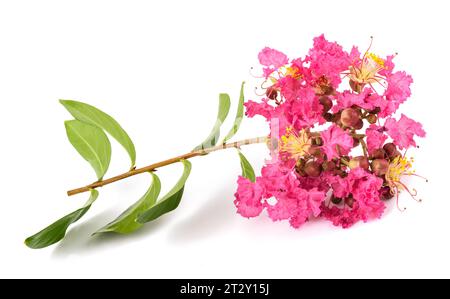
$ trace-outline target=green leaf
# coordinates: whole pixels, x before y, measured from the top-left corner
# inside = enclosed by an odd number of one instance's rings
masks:
[[[152,183],[150,187],[143,197],[131,206],[117,218],[113,221],[107,225],[96,232],[95,234],[109,232],[113,232],[125,234],[130,233],[140,228],[143,224],[136,221],[138,215],[147,210],[155,204],[159,194],[161,187],[161,183],[157,175],[151,172],[152,178]]]
[[[136,153],[134,145],[130,138],[124,129],[120,126],[118,122],[109,115],[98,109],[88,104],[76,101],[70,100],[60,100],[60,102],[69,112],[76,119],[83,122],[99,127],[107,132],[122,145],[129,155],[131,160],[131,167],[135,166],[136,157]]]
[[[242,82],[241,87],[239,100],[236,114],[234,122],[232,127],[229,132],[223,140],[222,143],[225,143],[233,137],[237,132],[243,119],[244,105],[244,86],[245,82]]]
[[[46,228],[25,240],[25,244],[29,247],[33,249],[38,249],[46,247],[51,245],[59,241],[64,238],[67,230],[69,226],[79,220],[90,208],[92,204],[97,198],[99,193],[93,188],[89,199],[83,207],[73,212],[58,220]]]
[[[108,169],[111,157],[111,145],[105,133],[97,127],[85,123],[78,120],[71,120],[65,122],[66,131],[68,139],[81,156],[91,164],[96,173],[99,180],[101,180]]]
[[[182,176],[172,189],[154,205],[149,209],[144,212],[137,217],[137,221],[140,223],[145,223],[156,219],[164,214],[169,212],[177,208],[181,200],[183,194],[184,186],[189,175],[191,170],[191,163],[187,160],[181,160],[184,166],[184,170]]]
[[[255,182],[255,174],[253,168],[249,162],[246,158],[242,153],[242,152],[238,150],[238,152],[240,159],[240,163],[242,171],[242,176],[249,179],[251,182]]]
[[[220,134],[220,128],[227,116],[230,108],[230,98],[228,94],[219,94],[219,105],[217,118],[215,123],[209,135],[201,144],[197,146],[194,150],[199,150],[211,147],[215,145],[218,141]]]

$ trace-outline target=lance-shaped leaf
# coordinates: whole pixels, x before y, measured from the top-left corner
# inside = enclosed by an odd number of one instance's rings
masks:
[[[118,122],[109,115],[98,109],[88,104],[76,101],[70,100],[60,100],[60,102],[69,112],[76,119],[83,122],[99,127],[107,132],[122,145],[129,155],[131,160],[131,166],[134,167],[136,159],[136,153],[134,145],[130,138],[124,129],[120,126]]]
[[[240,95],[235,118],[233,125],[229,132],[223,140],[222,143],[225,143],[233,137],[237,132],[239,128],[243,118],[244,106],[244,86],[245,82],[242,82],[241,86]]]
[[[184,170],[182,176],[172,189],[164,196],[154,205],[146,211],[141,214],[137,216],[137,221],[141,223],[145,223],[153,220],[177,208],[181,200],[183,194],[184,186],[189,175],[191,170],[191,163],[187,160],[181,160],[184,166]]]
[[[81,156],[91,164],[96,173],[99,180],[101,180],[108,169],[111,157],[111,146],[109,140],[104,132],[96,126],[93,126],[77,120],[71,120],[65,122],[66,131],[68,139]]]
[[[29,247],[34,249],[38,249],[46,247],[51,245],[59,241],[65,237],[66,232],[70,225],[78,221],[81,217],[85,215],[90,208],[92,204],[97,198],[99,193],[93,189],[89,199],[83,207],[73,212],[58,220],[41,231],[30,237],[25,240],[25,244]]]
[[[238,152],[240,159],[240,163],[242,171],[242,176],[248,179],[252,182],[255,182],[255,174],[253,168],[249,162],[246,158],[242,153],[242,152],[238,150]]]
[[[143,197],[131,206],[117,218],[113,221],[107,225],[96,232],[95,234],[108,232],[112,232],[125,234],[130,233],[140,228],[143,224],[136,221],[136,218],[143,212],[147,210],[155,204],[159,194],[161,188],[161,184],[158,176],[151,172],[152,178],[152,183],[150,187]]]
[[[220,134],[220,128],[227,116],[229,112],[230,106],[230,98],[228,94],[219,94],[219,104],[217,118],[215,123],[209,135],[201,144],[197,146],[194,150],[199,150],[214,146],[218,141]]]

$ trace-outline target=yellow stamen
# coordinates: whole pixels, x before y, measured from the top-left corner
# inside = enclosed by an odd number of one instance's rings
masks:
[[[300,158],[308,154],[308,152],[311,146],[311,140],[306,130],[302,129],[297,135],[291,127],[286,129],[286,135],[281,136],[280,149],[281,152],[284,152],[289,154],[291,158],[298,160]]]
[[[385,176],[388,183],[391,189],[391,190],[396,189],[400,190],[405,188],[401,182],[401,177],[405,175],[413,175],[415,171],[411,171],[413,159],[409,159],[405,157],[398,156],[390,163],[387,172]]]

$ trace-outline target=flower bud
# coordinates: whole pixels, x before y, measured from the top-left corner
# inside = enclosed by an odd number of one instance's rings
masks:
[[[323,114],[323,118],[328,122],[331,122],[333,119],[333,114],[332,114],[328,112]]]
[[[323,141],[321,137],[316,137],[312,139],[314,145],[321,146],[323,145]]]
[[[358,168],[359,167],[364,169],[367,170],[369,169],[369,162],[367,158],[363,156],[353,157],[349,162],[349,165],[350,169]]]
[[[396,146],[392,143],[386,143],[383,147],[384,150],[388,156],[389,156],[394,153],[395,153],[396,149],[397,150]]]
[[[369,111],[371,114],[377,114],[381,111],[380,107],[375,107],[373,110]]]
[[[354,203],[354,199],[352,195],[349,195],[349,197],[345,198],[345,204],[349,206],[351,208],[352,208]]]
[[[396,150],[389,155],[390,160],[392,160],[399,156],[401,156],[401,155],[400,151]]]
[[[305,164],[305,160],[303,159],[299,159],[296,163],[295,168],[296,172],[301,176],[306,176],[306,175],[303,169],[304,169]]]
[[[331,108],[333,104],[331,99],[327,96],[323,96],[319,98],[320,105],[321,104],[323,107],[323,112],[328,112]]]
[[[331,201],[332,203],[337,205],[341,203],[342,202],[342,198],[336,197],[333,195],[331,197]]]
[[[336,169],[336,164],[332,161],[326,161],[322,163],[322,169],[325,171],[332,171]]]
[[[360,93],[361,92],[364,85],[356,82],[352,80],[351,81],[350,79],[349,84],[352,90],[356,92],[356,93]]]
[[[374,150],[371,157],[373,159],[384,159],[385,157],[385,151],[381,148]]]
[[[357,147],[360,143],[360,140],[358,138],[354,137],[353,140],[353,147]]]
[[[342,110],[340,119],[343,125],[347,127],[354,127],[358,122],[360,120],[359,115],[357,111],[351,108],[347,108],[347,109]]]
[[[372,124],[376,123],[377,119],[377,116],[374,114],[370,114],[366,116],[367,121],[371,124]]]
[[[388,170],[389,164],[385,159],[376,159],[372,161],[371,165],[373,173],[378,176],[382,176],[382,175],[386,174],[387,170]]]
[[[359,130],[363,128],[364,124],[362,120],[363,119],[359,119],[355,126],[354,125],[354,129]]]
[[[274,100],[278,97],[278,91],[273,87],[268,87],[266,91],[266,95],[269,99]]]
[[[309,176],[313,177],[317,177],[320,175],[321,171],[321,167],[319,163],[314,161],[309,161],[311,162],[307,162],[304,168],[304,172]]]
[[[392,198],[393,198],[394,194],[393,195],[389,186],[385,186],[381,188],[380,193],[380,198],[383,200],[388,200]]]

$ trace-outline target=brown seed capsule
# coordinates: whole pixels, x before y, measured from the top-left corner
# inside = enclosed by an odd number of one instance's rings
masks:
[[[369,158],[374,159],[384,159],[385,157],[385,152],[382,148],[378,148],[380,149],[377,149],[373,151],[371,157]]]
[[[313,177],[317,177],[320,175],[321,171],[321,167],[319,163],[315,161],[309,161],[311,162],[307,162],[304,168],[305,173],[309,176]]]
[[[321,104],[323,107],[323,112],[328,112],[331,108],[333,104],[331,99],[327,96],[323,96],[319,98],[320,105]]]
[[[266,96],[270,99],[275,100],[278,96],[278,92],[274,87],[270,87],[268,88],[267,88],[266,92]]]
[[[373,173],[378,176],[382,176],[382,175],[386,174],[389,164],[385,159],[376,159],[372,161],[371,165]]]
[[[372,124],[376,123],[377,119],[377,116],[374,114],[368,114],[366,118],[369,123]]]
[[[331,197],[331,201],[332,203],[337,205],[341,203],[342,202],[342,198],[336,197],[334,195],[332,196]]]
[[[343,125],[347,127],[354,127],[358,122],[360,120],[358,112],[355,109],[349,108],[342,110],[340,119]]]
[[[389,156],[394,153],[395,153],[396,149],[397,150],[396,146],[392,143],[386,143],[383,147],[384,150],[388,156]]]
[[[349,162],[349,167],[352,169],[357,168],[359,167],[364,169],[367,170],[369,169],[369,162],[367,158],[363,156],[359,156],[352,158]]]
[[[392,198],[393,198],[394,194],[393,195],[389,186],[385,186],[383,187],[382,188],[380,194],[381,195],[381,199],[384,200],[388,200]]]

